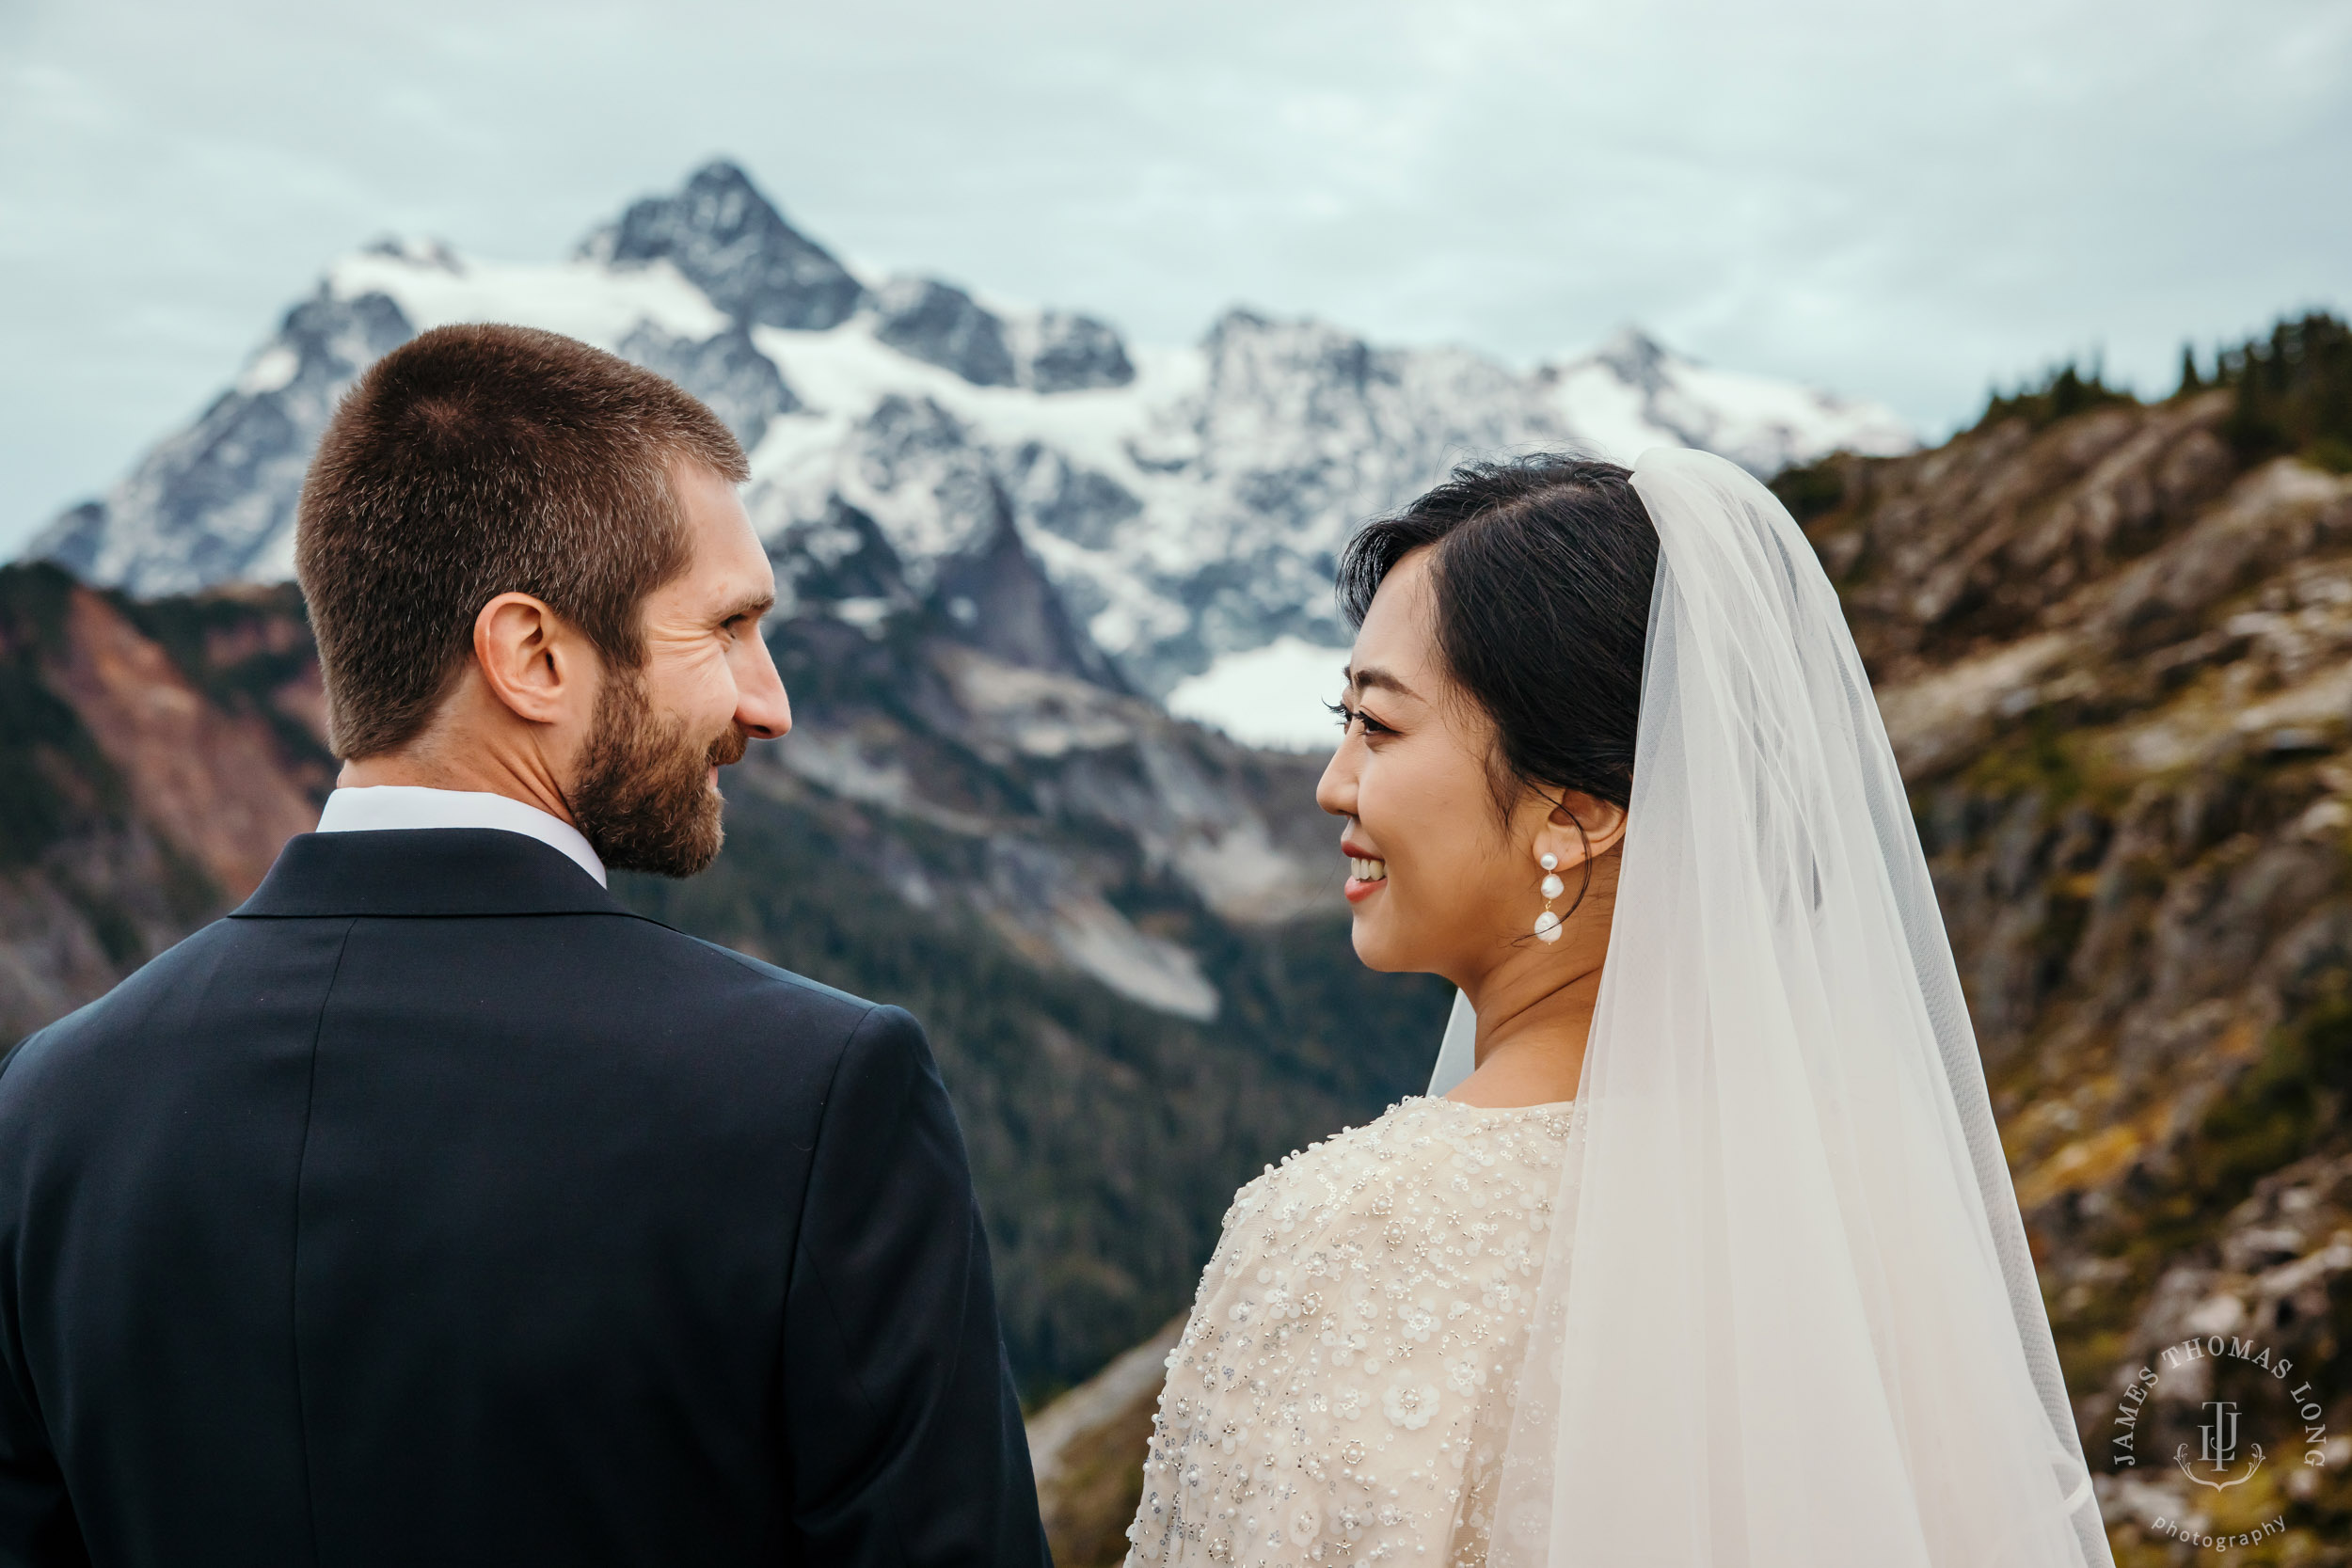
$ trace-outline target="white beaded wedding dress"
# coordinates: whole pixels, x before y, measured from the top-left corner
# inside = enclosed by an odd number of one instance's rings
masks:
[[[1640,459],[1630,480],[1660,536],[1627,827],[1607,957],[1575,1101],[1506,1111],[1417,1098],[1275,1166],[1238,1195],[1168,1372],[1131,1537],[1130,1568],[1200,1564],[1582,1568],[2112,1568],[1952,959],[1897,765],[1833,587],[1788,512],[1754,477],[1704,452],[1657,450]],[[1460,1005],[1432,1092],[1464,1072],[1470,1035]]]
[[[1572,1104],[1502,1110],[1413,1097],[1373,1122],[1287,1158],[1237,1194],[1170,1369],[1147,1461],[1131,1562],[1483,1564],[1507,1423],[1503,1392],[1522,1357],[1546,1248],[1554,1243]]]

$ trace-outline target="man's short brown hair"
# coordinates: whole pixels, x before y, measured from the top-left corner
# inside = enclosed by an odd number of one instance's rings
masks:
[[[331,420],[306,482],[297,515],[295,565],[319,644],[334,752],[348,759],[385,754],[417,738],[472,651],[472,626],[485,602],[507,591],[532,594],[582,631],[612,667],[637,668],[644,657],[639,610],[645,595],[685,568],[688,546],[666,466],[682,458],[702,463],[736,483],[748,477],[740,444],[703,404],[663,377],[562,335],[509,325],[473,325],[432,329],[384,357],[361,376]]]

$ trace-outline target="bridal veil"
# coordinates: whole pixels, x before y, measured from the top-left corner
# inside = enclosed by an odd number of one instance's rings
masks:
[[[1693,451],[1652,450],[1632,472],[1661,545],[1648,631],[1635,767],[1613,927],[1581,1077],[1582,1132],[1565,1176],[1503,1469],[1490,1561],[1513,1568],[2108,1568],[2111,1562],[1947,942],[1896,763],[1836,596],[1795,522],[1766,487],[1727,461]],[[1468,1067],[1469,1020],[1457,1016],[1433,1093]]]

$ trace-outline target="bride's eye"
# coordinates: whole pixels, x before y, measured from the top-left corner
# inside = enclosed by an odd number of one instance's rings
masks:
[[[1335,716],[1341,728],[1344,731],[1355,721],[1361,720],[1366,736],[1391,733],[1391,728],[1362,710],[1353,708],[1343,703],[1326,702],[1324,705]]]

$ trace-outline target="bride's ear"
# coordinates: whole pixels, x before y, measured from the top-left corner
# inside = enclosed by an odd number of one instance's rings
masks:
[[[1556,796],[1535,846],[1536,855],[1552,854],[1561,867],[1572,867],[1588,859],[1597,860],[1616,847],[1624,838],[1627,822],[1626,809],[1608,800],[1578,791],[1565,791]]]

